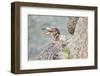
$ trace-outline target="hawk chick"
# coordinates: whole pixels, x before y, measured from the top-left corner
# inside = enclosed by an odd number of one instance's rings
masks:
[[[64,36],[61,36],[60,34],[60,30],[58,28],[54,27],[45,27],[47,28],[42,28],[42,30],[46,30],[45,34],[48,35],[52,36],[51,37],[51,39],[55,44],[55,42],[59,43],[60,42],[61,43],[64,39],[65,41],[65,38],[63,39]]]

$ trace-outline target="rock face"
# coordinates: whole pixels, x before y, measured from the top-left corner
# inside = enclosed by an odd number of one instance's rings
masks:
[[[83,58],[81,59],[89,57],[88,56],[88,19],[85,17],[80,17],[77,22],[76,25],[73,26],[76,26],[74,33],[74,35],[66,42],[68,43],[66,47],[67,48],[71,49],[70,50],[70,59],[76,59]]]
[[[64,59],[64,55],[62,51],[62,46],[60,44],[50,43],[48,44],[43,47],[42,46],[41,52],[39,56],[39,60],[53,60],[60,59]]]
[[[77,22],[79,18],[77,17],[68,17],[67,23],[67,27],[70,34],[74,34],[75,29],[76,25]]]

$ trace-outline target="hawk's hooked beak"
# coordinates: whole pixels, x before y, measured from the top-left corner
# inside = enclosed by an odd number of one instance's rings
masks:
[[[52,28],[46,27],[47,28],[42,28],[42,30],[46,30],[47,31],[43,34],[48,35],[50,35],[52,31]]]

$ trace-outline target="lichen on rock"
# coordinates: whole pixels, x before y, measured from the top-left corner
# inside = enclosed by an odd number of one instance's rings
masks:
[[[70,58],[73,59],[86,58],[88,57],[88,25],[87,27],[88,23],[88,19],[85,17],[80,17],[76,24],[76,29],[75,27],[74,35],[67,41],[68,43],[66,47],[70,49]]]

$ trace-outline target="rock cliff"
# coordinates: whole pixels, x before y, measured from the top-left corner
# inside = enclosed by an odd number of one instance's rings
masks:
[[[86,17],[83,17],[79,18],[76,24],[76,29],[75,27],[74,35],[67,41],[68,43],[66,47],[67,48],[71,49],[70,50],[70,58],[72,59],[83,58],[87,58],[88,56],[88,28],[87,24],[88,26],[88,21]]]

